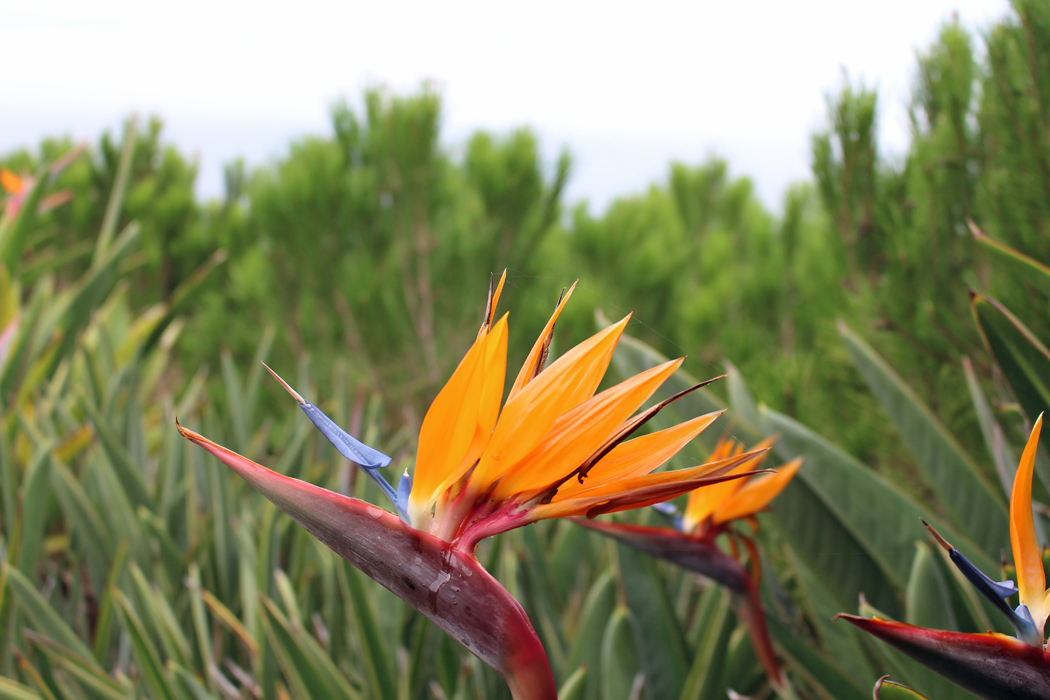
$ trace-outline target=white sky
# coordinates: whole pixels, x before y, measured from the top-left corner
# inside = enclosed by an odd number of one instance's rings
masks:
[[[199,194],[222,195],[221,165],[239,155],[256,164],[281,153],[294,135],[329,132],[328,106],[341,95],[358,102],[363,87],[380,83],[404,92],[433,79],[445,98],[444,140],[456,147],[477,127],[501,130],[526,123],[538,130],[551,161],[563,144],[576,156],[570,199],[589,199],[596,207],[665,176],[671,158],[695,163],[711,153],[727,157],[734,173],[753,176],[765,202],[776,209],[788,183],[808,177],[809,134],[823,123],[825,93],[840,83],[843,70],[881,88],[881,141],[890,152],[901,152],[909,139],[905,106],[914,74],[915,50],[926,46],[954,10],[970,28],[981,28],[1008,11],[1007,0],[927,0],[752,2],[464,2],[273,2],[66,0],[33,3],[0,1],[0,45],[6,66],[0,77],[0,153],[61,132],[95,140],[104,128],[115,128],[127,112],[158,113],[166,120],[166,137],[200,158]]]

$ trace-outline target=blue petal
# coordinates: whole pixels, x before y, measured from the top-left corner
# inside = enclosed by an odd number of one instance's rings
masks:
[[[408,514],[408,501],[412,488],[412,478],[406,469],[401,479],[398,486],[395,500],[395,504],[399,517],[407,524],[411,525],[411,520]]]
[[[347,433],[317,408],[306,400],[275,372],[263,362],[268,371],[297,402],[306,414],[315,425],[336,448],[340,454],[367,470],[385,467],[392,461],[390,457],[366,445]]]
[[[375,470],[387,466],[392,461],[390,457],[362,443],[341,428],[314,405],[307,401],[268,366],[262,363],[271,374],[296,401],[307,416],[338,451],[342,456],[363,468],[365,472],[380,488],[396,507],[401,518],[408,522],[406,512],[399,506],[398,495],[388,481]]]
[[[1043,647],[1043,631],[1037,627],[1029,609],[1026,605],[1022,604],[1015,609],[1015,613],[1020,621],[1021,629],[1017,629],[1019,639],[1033,646]]]
[[[668,519],[676,530],[682,531],[682,516],[676,507],[672,504],[667,502],[655,504],[652,507],[663,516]]]
[[[1016,612],[1006,603],[1005,599],[1017,593],[1018,589],[1012,580],[1000,582],[993,581],[976,567],[963,555],[956,549],[952,548],[949,553],[951,559],[956,566],[971,583],[1008,618],[1018,638],[1027,643],[1034,644],[1031,640],[1038,639],[1038,646],[1042,645],[1041,632],[1036,630],[1034,622],[1026,606],[1019,606]]]
[[[316,407],[307,401],[302,401],[299,406],[315,425],[335,447],[341,455],[368,470],[385,467],[392,461],[390,457],[366,445],[353,437],[341,428]]]
[[[321,411],[309,402],[302,400],[300,406],[304,412],[332,444],[342,456],[362,467],[365,472],[381,489],[394,505],[398,508],[398,496],[391,484],[376,469],[387,466],[391,461],[390,457],[360,442],[343,430]]]

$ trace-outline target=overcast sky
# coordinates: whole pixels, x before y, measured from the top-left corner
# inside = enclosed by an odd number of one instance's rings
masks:
[[[529,123],[540,135],[550,161],[564,144],[576,157],[569,197],[602,207],[615,195],[636,191],[665,176],[670,159],[696,162],[713,153],[728,158],[733,172],[753,177],[764,200],[776,209],[788,183],[808,177],[808,135],[823,122],[825,94],[841,82],[843,70],[879,87],[882,100],[880,139],[888,151],[901,152],[909,139],[905,107],[914,75],[915,51],[927,45],[954,10],[970,28],[981,28],[1008,11],[1006,0],[926,0],[753,2],[527,2],[334,2],[307,0],[291,3],[199,1],[54,0],[0,4],[0,42],[6,61],[0,77],[0,153],[59,132],[93,140],[131,111],[162,115],[167,137],[200,160],[199,194],[222,195],[221,165],[239,155],[257,164],[282,153],[292,136],[329,132],[328,108],[341,95],[357,103],[365,86],[381,84],[406,92],[431,79],[445,97],[444,140],[458,148],[474,128],[502,129]]]

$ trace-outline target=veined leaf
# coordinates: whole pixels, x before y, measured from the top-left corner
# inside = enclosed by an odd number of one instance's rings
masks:
[[[873,349],[841,322],[839,332],[857,368],[890,417],[914,457],[919,468],[938,498],[955,530],[967,534],[970,540],[979,545],[989,557],[993,558],[1009,544],[1008,513],[1005,499],[985,479],[971,459],[917,395]]]
[[[617,550],[620,563],[620,572],[629,607],[638,624],[634,627],[639,659],[646,678],[647,691],[654,697],[673,698],[681,695],[688,671],[687,651],[681,629],[661,579],[656,573],[653,562],[650,558],[623,544],[619,544]]]
[[[41,700],[41,696],[31,688],[4,677],[0,677],[0,700]]]
[[[772,517],[810,568],[836,582],[835,588],[845,609],[851,609],[861,592],[892,615],[901,615],[903,598],[914,555],[914,542],[926,540],[927,533],[920,520],[931,516],[893,486],[830,443],[795,421],[767,408],[762,408],[763,426],[768,434],[781,433],[781,438],[773,448],[785,459],[804,456],[804,466],[777,499]],[[980,567],[995,571],[995,561],[960,536],[955,544]]]
[[[19,568],[28,575],[32,575],[41,547],[45,525],[44,519],[47,512],[47,498],[50,493],[48,484],[50,475],[50,454],[51,446],[49,442],[37,447],[28,466],[21,500],[22,514],[22,537],[19,546]]]
[[[629,700],[632,688],[641,674],[641,668],[635,643],[630,611],[624,607],[619,607],[614,612],[607,626],[602,645],[602,700]]]
[[[170,679],[164,671],[165,668],[139,617],[126,597],[121,591],[117,590],[114,594],[114,599],[131,642],[131,646],[138,664],[140,674],[156,700],[178,700],[173,693]]]
[[[585,693],[587,688],[587,667],[579,667],[572,675],[567,678],[558,691],[558,696],[559,700],[584,700],[586,697]]]
[[[910,624],[937,629],[955,630],[959,628],[952,608],[948,585],[928,545],[921,541],[916,543],[916,553],[906,592],[905,620]]]
[[[137,119],[133,114],[126,122],[123,142],[114,185],[109,198],[97,241],[92,266],[96,267],[102,264],[111,244],[113,236],[117,229],[119,217],[131,172],[132,160],[137,143]]]
[[[758,435],[761,423],[761,418],[758,406],[752,396],[740,371],[727,359],[724,363],[726,369],[729,400],[734,413],[734,421],[752,435]]]
[[[1017,318],[998,302],[993,299],[971,293],[971,307],[988,348],[1001,370],[1005,380],[1016,397],[1025,415],[1031,421],[1050,407],[1050,353],[1040,340]],[[1045,450],[1049,444],[1049,437],[1040,440]]]
[[[703,630],[685,682],[679,700],[712,700],[723,697],[725,689],[723,681],[724,671],[723,667],[729,640],[737,621],[730,607],[728,596],[724,591],[712,591],[707,601],[711,608],[707,612],[707,623]]]
[[[888,676],[878,679],[875,685],[873,693],[875,700],[927,700],[926,698],[910,688],[905,686],[888,680]]]
[[[262,598],[263,608],[268,614],[262,618],[283,670],[291,682],[296,697],[313,698],[328,698],[350,700],[361,700],[358,695],[319,646],[305,634],[296,634],[288,620],[268,598]],[[376,697],[397,697],[393,695]]]
[[[1030,283],[1042,292],[1050,294],[1050,268],[1036,260],[989,236],[976,226],[973,221],[968,221],[969,228],[978,244],[986,250],[990,251],[996,261],[1004,264],[1010,272],[1015,274],[1025,281]]]
[[[857,680],[844,672],[833,663],[828,661],[811,648],[797,633],[791,630],[773,616],[768,616],[767,622],[771,634],[779,650],[786,659],[790,668],[801,676],[821,700],[869,700],[869,694],[857,684]]]
[[[615,574],[613,568],[609,567],[602,572],[589,591],[581,609],[580,622],[575,640],[572,646],[567,668],[587,667],[592,671],[591,679],[587,684],[585,697],[591,700],[598,700],[600,691],[597,672],[600,667],[602,641],[607,624],[616,606]]]

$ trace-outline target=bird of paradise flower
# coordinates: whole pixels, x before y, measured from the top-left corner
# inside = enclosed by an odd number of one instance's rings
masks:
[[[515,700],[556,699],[555,685],[544,649],[519,603],[476,561],[475,546],[484,538],[543,519],[609,513],[663,502],[699,487],[748,476],[754,472],[733,471],[763,451],[754,450],[674,471],[654,471],[718,418],[721,412],[700,416],[671,428],[628,440],[633,433],[669,403],[708,381],[636,414],[638,409],[683,362],[672,360],[595,394],[629,317],[597,333],[546,366],[555,322],[573,291],[564,294],[528,356],[504,403],[508,316],[496,320],[495,312],[506,278],[506,272],[489,298],[477,338],[429,409],[421,427],[414,471],[405,473],[396,489],[379,473],[392,459],[349,435],[274,374],[339,452],[362,467],[394,503],[396,514],[271,471],[179,425],[181,434],[219,459],[329,547],[434,621],[439,627],[504,676]]]
[[[773,687],[779,692],[786,692],[786,679],[775,655],[766,625],[762,603],[756,584],[760,575],[760,557],[753,539],[731,526],[736,520],[747,519],[757,531],[756,514],[767,506],[788,484],[802,464],[801,458],[791,461],[775,473],[751,477],[764,459],[775,438],[769,438],[748,454],[752,455],[728,473],[748,478],[727,481],[690,492],[685,509],[681,514],[670,504],[660,504],[656,507],[673,521],[674,528],[641,526],[625,523],[576,520],[582,525],[600,532],[648,554],[664,559],[708,577],[739,596],[742,603],[741,615],[747,625],[752,644]],[[716,463],[744,455],[744,446],[732,439],[721,438],[709,458]],[[750,552],[751,573],[740,562],[738,541]],[[723,534],[729,535],[730,554],[725,553],[715,542]]]
[[[1046,590],[1045,570],[1036,535],[1032,505],[1032,483],[1042,421],[1042,413],[1036,421],[1022,456],[1013,482],[1010,505],[1010,534],[1017,581],[996,582],[983,573],[930,526],[925,524],[938,543],[947,550],[953,563],[970,582],[1007,617],[1015,631],[1016,638],[996,633],[973,634],[929,629],[887,620],[846,615],[839,616],[902,651],[964,689],[988,700],[1034,700],[1050,698],[1050,655],[1045,651],[1044,627],[1050,612],[1050,591]],[[1013,609],[1006,601],[1017,593],[1020,605]]]

